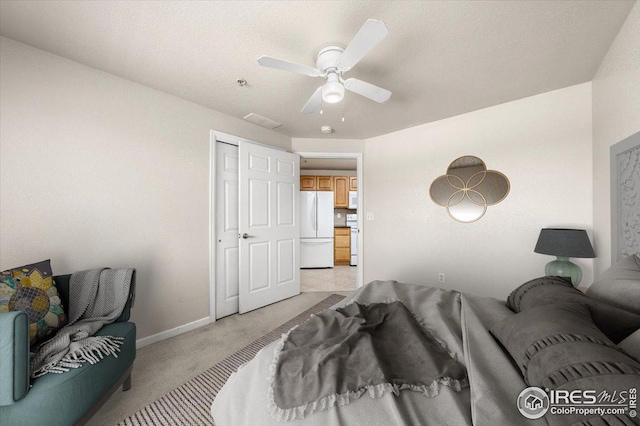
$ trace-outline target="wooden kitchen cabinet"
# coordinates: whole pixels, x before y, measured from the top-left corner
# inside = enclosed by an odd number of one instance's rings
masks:
[[[334,200],[334,207],[339,208],[348,208],[349,177],[345,176],[333,176]]]
[[[334,228],[334,265],[349,265],[350,263],[351,252],[350,245],[351,240],[350,236],[351,228]]]
[[[349,191],[357,191],[357,177],[349,177]]]
[[[317,190],[320,191],[333,191],[334,186],[333,184],[333,180],[332,176],[317,176]]]
[[[316,191],[318,186],[318,177],[316,176],[300,176],[300,190],[303,191]]]

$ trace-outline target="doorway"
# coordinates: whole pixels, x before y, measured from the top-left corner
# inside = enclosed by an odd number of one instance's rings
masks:
[[[212,131],[211,138],[210,183],[210,321],[239,312],[244,313],[296,295],[300,294],[299,255],[300,228],[299,219],[299,156],[279,149],[218,132]]]
[[[342,153],[298,152],[300,156],[301,193],[301,261],[300,265],[301,291],[310,292],[353,291],[363,285],[363,216],[362,153]],[[325,229],[328,225],[331,229],[328,233]]]

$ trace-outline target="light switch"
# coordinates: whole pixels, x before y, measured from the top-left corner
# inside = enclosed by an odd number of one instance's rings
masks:
[[[342,217],[341,213],[337,213],[337,218],[341,218]]]
[[[367,213],[366,218],[368,220],[374,220],[374,213]]]

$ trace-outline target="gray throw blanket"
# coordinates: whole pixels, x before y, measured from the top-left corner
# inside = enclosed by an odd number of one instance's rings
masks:
[[[423,393],[427,398],[438,395],[441,385],[446,385],[457,391],[468,385],[465,368],[447,351],[443,342],[436,338],[400,300],[389,303],[374,303],[365,305],[355,302],[342,308],[325,311],[289,331],[276,346],[269,379],[268,402],[270,414],[276,419],[288,421],[303,417],[307,414],[337,406],[343,406],[367,393],[373,398],[378,398],[388,392],[398,395],[399,391],[406,389]]]
[[[32,378],[39,377],[47,373],[61,373],[73,368],[80,368],[84,362],[95,364],[108,354],[116,357],[123,339],[110,336],[91,337],[104,326],[113,322],[120,316],[126,304],[133,274],[133,269],[112,269],[104,268],[78,272],[71,275],[69,291],[68,325],[58,331],[54,337],[40,346],[32,357],[30,365]]]

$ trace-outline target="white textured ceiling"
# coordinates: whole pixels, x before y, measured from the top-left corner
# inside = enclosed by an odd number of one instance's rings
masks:
[[[366,138],[591,80],[635,1],[485,1],[465,2],[351,1],[213,2],[81,1],[1,1],[0,6],[0,34],[7,37],[240,118],[253,111],[284,124],[275,131],[294,137],[322,137],[320,125],[331,125],[336,131],[330,138]],[[381,105],[348,92],[343,103],[325,108],[325,114],[306,116],[298,112],[322,80],[259,67],[255,59],[264,54],[313,66],[317,51],[328,44],[346,45],[368,17],[385,21],[390,35],[346,76],[356,77],[393,91],[389,102]],[[234,81],[244,77],[250,84],[241,88]],[[340,121],[343,107],[346,121]]]

